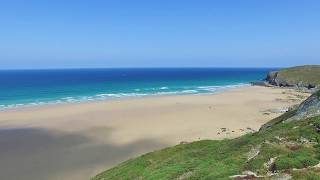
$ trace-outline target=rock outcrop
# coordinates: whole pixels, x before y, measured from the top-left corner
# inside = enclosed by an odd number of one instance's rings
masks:
[[[318,91],[305,100],[304,102],[300,104],[294,116],[293,116],[285,121],[287,122],[292,121],[301,120],[312,117],[319,116],[320,114],[320,91]]]
[[[271,71],[273,72],[269,72],[267,76],[266,81],[270,84],[276,86],[280,86],[279,78],[278,80],[277,78],[278,72],[276,71]]]
[[[273,86],[269,83],[265,81],[255,81],[250,83],[252,84],[250,85],[256,86],[271,87]]]
[[[275,86],[286,87],[291,87],[298,88],[304,90],[320,88],[320,66],[318,65],[311,65],[307,66],[301,66],[290,68],[284,69],[282,70],[269,72],[265,80],[270,84]]]

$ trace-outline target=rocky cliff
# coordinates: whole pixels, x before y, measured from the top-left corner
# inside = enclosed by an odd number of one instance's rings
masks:
[[[320,65],[308,65],[306,66],[299,66],[285,69],[268,73],[266,80],[269,83],[276,86],[293,87],[302,88],[306,88],[310,89],[315,88],[319,88],[320,86]]]

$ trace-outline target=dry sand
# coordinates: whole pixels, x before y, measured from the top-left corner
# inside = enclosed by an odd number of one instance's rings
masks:
[[[0,112],[0,179],[12,180],[27,179],[33,180],[54,179],[88,179],[94,175],[123,161],[137,156],[143,153],[177,144],[183,141],[192,141],[206,139],[219,139],[236,137],[253,130],[258,130],[260,126],[269,120],[281,114],[267,111],[271,109],[285,108],[298,103],[303,99],[296,94],[306,97],[309,95],[299,93],[286,89],[259,87],[248,87],[231,90],[223,93],[212,95],[196,95],[152,97],[95,102],[76,104],[68,104],[8,110]]]

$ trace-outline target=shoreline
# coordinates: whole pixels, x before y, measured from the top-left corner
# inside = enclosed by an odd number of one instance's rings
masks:
[[[94,103],[115,101],[128,100],[144,98],[154,98],[167,97],[184,96],[188,96],[207,95],[211,95],[218,94],[230,91],[241,88],[245,88],[249,87],[254,86],[249,83],[245,83],[243,84],[238,84],[222,86],[221,87],[226,89],[212,92],[204,93],[191,93],[163,94],[152,94],[144,95],[130,96],[116,97],[101,99],[82,100],[70,102],[66,101],[56,102],[54,101],[60,101],[58,100],[45,102],[38,104],[32,104],[30,103],[12,107],[4,107],[0,108],[0,112],[13,111],[25,110],[38,108],[49,107],[61,106],[66,105],[81,104]],[[233,87],[228,87],[228,86],[232,86]],[[11,104],[14,105],[16,104]]]
[[[217,139],[234,138],[258,130],[261,125],[282,114],[272,110],[288,107],[301,102],[308,94],[282,88],[250,86],[234,89],[214,94],[183,95],[148,97],[129,99],[119,99],[111,101],[90,102],[26,108],[13,111],[0,111],[0,164],[0,179],[88,179],[96,174],[121,162],[148,152],[185,142],[209,139]]]

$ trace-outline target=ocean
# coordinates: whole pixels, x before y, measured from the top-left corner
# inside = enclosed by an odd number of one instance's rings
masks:
[[[72,102],[80,102],[130,97],[138,97],[160,95],[199,94],[218,93],[233,88],[249,85],[251,81],[263,80],[268,72],[274,70],[269,68],[118,68],[116,69],[74,69],[40,70],[0,70],[0,109],[4,109],[25,106],[35,106],[45,104],[54,104]]]

